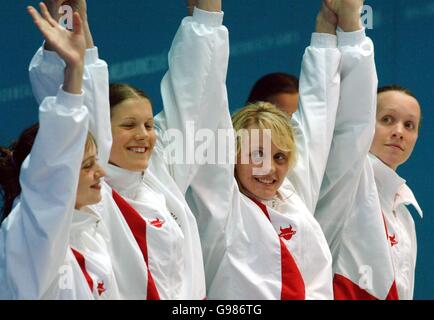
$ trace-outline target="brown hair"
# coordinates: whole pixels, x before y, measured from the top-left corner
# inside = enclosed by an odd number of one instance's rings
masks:
[[[256,82],[251,91],[248,99],[247,103],[254,103],[260,101],[266,101],[270,102],[269,99],[272,96],[281,93],[286,93],[295,94],[299,92],[299,81],[296,76],[283,73],[272,73],[262,77]]]
[[[37,123],[28,128],[22,132],[18,140],[14,142],[8,147],[0,147],[0,181],[1,195],[4,202],[1,212],[1,217],[0,221],[3,221],[8,215],[12,209],[13,203],[16,197],[20,194],[21,190],[19,182],[19,178],[22,164],[30,152],[33,146],[40,125]]]
[[[130,85],[121,83],[114,83],[109,85],[109,95],[110,107],[111,113],[115,107],[120,104],[126,100],[136,98],[143,98],[147,100],[152,104],[151,100],[148,95],[146,95],[144,91]]]

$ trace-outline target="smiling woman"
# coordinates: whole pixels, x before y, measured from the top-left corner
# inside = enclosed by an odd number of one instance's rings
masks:
[[[156,142],[156,134],[154,128],[154,122],[152,108],[150,100],[143,91],[125,84],[112,84],[110,87],[110,104],[113,142],[110,157],[110,163],[129,170],[142,172],[146,169],[154,147]]]
[[[282,184],[290,168],[295,164],[296,158],[296,148],[294,140],[294,135],[287,116],[273,105],[264,101],[249,105],[232,116],[234,128],[238,133],[237,146],[238,159],[235,168],[235,174],[240,188],[244,194],[264,200],[268,200],[274,197]],[[256,131],[258,139],[255,139],[254,131]],[[247,135],[239,134],[244,131]],[[271,134],[266,134],[267,130]],[[242,161],[244,159],[248,160],[246,162]]]

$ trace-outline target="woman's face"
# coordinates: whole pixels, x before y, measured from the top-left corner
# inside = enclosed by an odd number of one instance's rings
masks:
[[[235,167],[235,174],[241,191],[246,195],[261,200],[269,200],[273,198],[282,184],[289,170],[289,152],[283,151],[278,148],[272,143],[270,135],[266,134],[263,130],[259,129],[249,128],[248,133],[249,138],[242,140],[241,150],[238,155],[237,159],[237,163]],[[260,133],[258,134],[252,133],[255,131]],[[260,139],[254,139],[254,135]]]
[[[101,186],[100,184],[101,180],[106,174],[102,168],[97,161],[97,153],[95,145],[92,141],[91,146],[86,150],[83,159],[79,179],[77,193],[76,204],[75,208],[79,209],[85,206],[94,204],[98,203],[101,199]]]
[[[421,113],[419,104],[415,98],[398,91],[387,91],[378,95],[378,107],[375,135],[371,148],[371,152],[392,169],[396,170],[398,166],[407,161],[413,150],[417,140]]]
[[[115,106],[112,112],[111,122],[113,141],[110,158],[110,163],[122,168],[132,171],[141,172],[147,169],[150,158],[156,141],[156,134],[154,128],[154,123],[152,107],[148,99],[142,98],[131,98]]]

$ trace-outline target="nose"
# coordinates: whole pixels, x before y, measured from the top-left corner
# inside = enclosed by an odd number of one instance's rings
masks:
[[[105,171],[98,162],[96,165],[97,166],[95,172],[95,178],[97,178],[98,179],[106,176],[106,172]]]
[[[398,121],[394,127],[393,126],[392,137],[400,139],[403,139],[404,125],[403,123],[399,122]]]
[[[137,131],[135,137],[136,140],[145,140],[148,136],[149,134],[145,126],[140,126]]]
[[[261,162],[261,166],[253,169],[255,170],[254,175],[259,175],[264,176],[274,174],[276,171],[276,167],[274,161],[270,158],[264,157],[263,161]]]
[[[269,174],[274,174],[276,171],[276,166],[274,161],[272,159],[269,167]]]

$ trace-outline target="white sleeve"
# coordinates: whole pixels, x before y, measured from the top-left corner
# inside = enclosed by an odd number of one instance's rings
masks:
[[[299,196],[305,203],[309,210],[313,213],[319,196],[319,192],[325,169],[332,139],[339,98],[340,82],[340,76],[339,72],[341,55],[338,49],[336,36],[328,34],[313,33],[310,46],[306,50],[303,58],[300,79],[300,95],[298,111],[293,114],[292,122],[294,130],[297,153],[297,161],[294,169],[289,172],[288,177],[294,186]]]
[[[0,272],[5,280],[12,299],[40,299],[58,275],[67,253],[69,240],[69,231],[74,210],[78,182],[88,128],[88,113],[87,108],[83,106],[83,96],[69,94],[60,90],[57,97],[49,97],[44,100],[39,110],[39,130],[31,152],[22,165],[20,177],[21,194],[18,202],[8,217],[1,226],[0,237],[2,252],[0,256]]]
[[[223,12],[208,12],[195,8],[193,16],[184,18],[172,44],[169,54],[169,69],[161,82],[161,93],[165,110],[156,117],[156,127],[160,129],[156,152],[163,153],[168,144],[167,138],[164,142],[163,136],[169,128],[171,132],[176,131],[182,135],[182,141],[184,145],[184,158],[194,156],[195,151],[199,145],[204,145],[203,141],[193,143],[195,134],[198,130],[205,129],[213,131],[217,128],[218,119],[223,111],[227,109],[226,81],[229,53],[228,30],[222,25],[223,17]],[[193,161],[180,161],[174,162],[165,157],[170,173],[184,194],[197,172],[199,166]],[[204,149],[210,147],[210,142],[206,141]],[[182,142],[175,141],[178,145]]]
[[[323,229],[329,243],[335,244],[353,206],[361,175],[372,141],[375,128],[377,77],[374,58],[374,47],[372,41],[366,37],[364,30],[348,33],[338,32],[338,46],[342,53],[341,88],[341,95],[332,145],[321,190],[320,199],[315,214]],[[332,252],[335,245],[332,245]]]
[[[85,57],[85,67],[83,79],[84,103],[89,109],[89,129],[97,142],[99,163],[103,166],[108,163],[109,159],[112,142],[111,125],[110,121],[109,88],[109,82],[108,67],[105,61],[99,59],[98,49],[95,47],[86,50]],[[41,46],[34,56],[29,67],[29,75],[33,93],[39,105],[45,97],[51,96],[55,96],[59,87],[63,83],[65,63],[56,52],[44,50]]]

